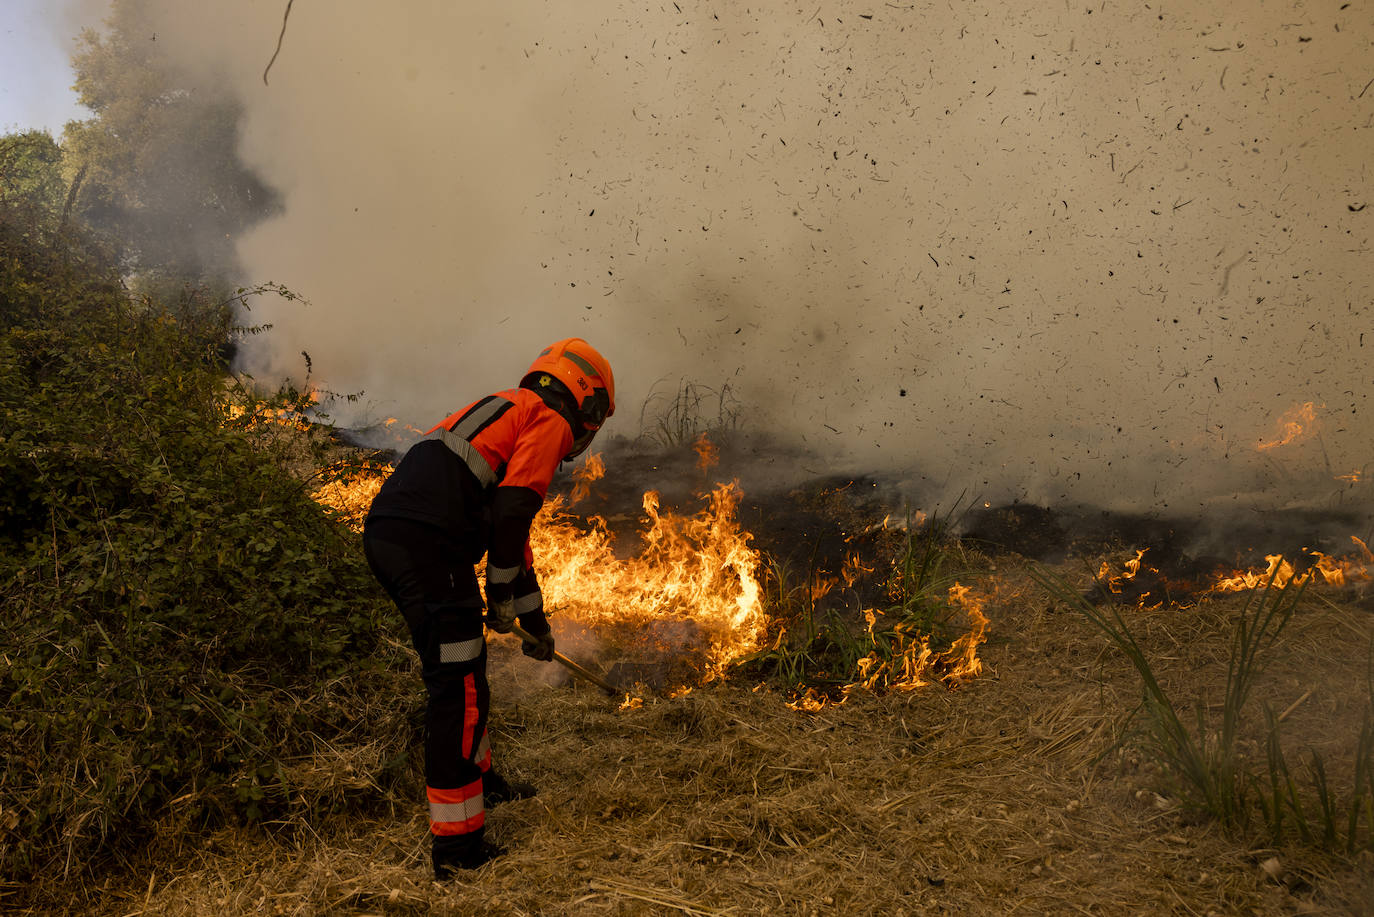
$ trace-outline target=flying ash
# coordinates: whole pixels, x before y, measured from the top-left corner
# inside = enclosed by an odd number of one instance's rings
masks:
[[[1107,4],[786,3],[626,2],[379,5],[348,0],[297,3],[267,86],[262,74],[281,28],[284,0],[205,4],[145,0],[150,21],[188,69],[212,75],[245,103],[241,156],[284,195],[285,210],[240,241],[239,254],[252,279],[284,282],[311,303],[259,303],[253,316],[275,327],[251,357],[257,374],[300,374],[305,349],[322,386],[365,394],[356,423],[392,415],[422,428],[483,391],[513,385],[533,349],[558,336],[583,335],[614,361],[622,400],[613,428],[633,435],[643,399],[689,382],[734,393],[743,425],[799,440],[830,467],[887,472],[926,492],[1185,511],[1219,506],[1368,505],[1374,456],[1370,174],[1374,24],[1359,4]],[[1288,411],[1310,402],[1313,421],[1281,447]]]

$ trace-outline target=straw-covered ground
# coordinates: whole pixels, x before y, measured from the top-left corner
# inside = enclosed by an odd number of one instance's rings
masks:
[[[349,793],[378,798],[370,779],[385,748],[328,746],[301,768],[339,786],[337,814],[256,829],[224,829],[208,837],[178,831],[174,818],[144,856],[99,886],[66,889],[52,876],[53,900],[66,893],[72,912],[103,914],[779,914],[1374,914],[1374,858],[1333,856],[1299,844],[1269,849],[1259,827],[1229,835],[1179,804],[1133,741],[1129,715],[1141,696],[1136,672],[1087,622],[1034,587],[1019,559],[1002,557],[981,574],[992,622],[983,675],[955,692],[937,686],[879,696],[852,695],[844,704],[804,713],[755,681],[732,679],[673,697],[644,693],[642,706],[625,706],[582,684],[545,685],[548,669],[521,657],[501,638],[493,647],[493,740],[498,768],[539,785],[539,795],[489,812],[489,834],[508,854],[454,883],[431,881],[421,799],[388,792],[363,815],[350,814]],[[1311,596],[1274,649],[1251,706],[1266,702],[1281,714],[1286,745],[1320,751],[1336,786],[1348,786],[1374,623],[1368,611]],[[1232,621],[1243,599],[1230,597],[1189,608],[1126,612],[1163,682],[1177,696],[1216,706],[1224,681]],[[361,698],[408,732],[414,770],[420,685],[398,643],[392,697]]]

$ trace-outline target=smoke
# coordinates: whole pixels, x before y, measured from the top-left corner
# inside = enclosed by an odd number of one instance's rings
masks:
[[[310,301],[254,306],[273,333],[252,342],[252,369],[261,376],[301,375],[306,350],[322,387],[365,395],[335,414],[357,425],[389,416],[422,428],[487,391],[513,385],[540,345],[571,334],[590,339],[615,365],[620,403],[609,430],[633,436],[645,397],[689,382],[732,389],[746,427],[804,444],[830,470],[885,471],[939,500],[952,494],[1182,511],[1228,506],[1365,504],[1371,489],[1371,317],[1369,133],[1374,117],[1367,62],[1374,29],[1363,9],[1206,1],[1192,5],[890,4],[533,3],[295,3],[280,57],[262,82],[282,22],[283,0],[210,5],[146,0],[149,15],[186,66],[213,75],[243,100],[242,158],[285,197],[284,212],[241,239],[238,253],[253,279],[280,281]],[[1312,401],[1317,418],[1292,445],[1261,451],[1290,407]]]

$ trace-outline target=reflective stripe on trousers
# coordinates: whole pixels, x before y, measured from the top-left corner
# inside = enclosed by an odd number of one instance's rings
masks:
[[[443,789],[427,787],[427,796],[429,803],[430,830],[433,835],[454,835],[469,834],[484,827],[485,812],[482,781],[478,779],[464,787],[456,789]]]

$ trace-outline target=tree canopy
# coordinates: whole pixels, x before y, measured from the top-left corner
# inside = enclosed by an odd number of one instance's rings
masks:
[[[63,136],[67,179],[86,170],[78,202],[82,217],[95,229],[115,241],[125,267],[179,278],[222,280],[235,274],[233,241],[245,230],[280,206],[278,195],[241,162],[236,152],[243,107],[227,89],[181,68],[144,17],[141,5],[131,0],[114,0],[104,31],[85,30],[72,60],[79,99],[94,114],[88,119],[67,123]]]

